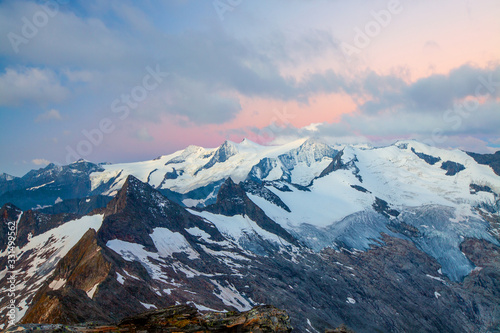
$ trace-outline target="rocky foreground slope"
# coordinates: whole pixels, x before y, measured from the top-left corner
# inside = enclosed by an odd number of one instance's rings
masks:
[[[120,332],[162,332],[166,333],[181,332],[212,332],[216,333],[247,332],[268,332],[287,333],[292,331],[288,315],[283,311],[271,306],[258,306],[246,312],[210,312],[200,313],[194,306],[178,305],[162,309],[149,311],[133,316],[125,318],[116,324],[98,325],[90,323],[77,325],[45,324],[31,324],[17,325],[3,332],[28,332],[36,330],[38,332]]]

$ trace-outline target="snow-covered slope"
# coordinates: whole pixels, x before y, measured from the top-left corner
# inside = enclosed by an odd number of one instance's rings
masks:
[[[302,139],[280,146],[262,146],[245,139],[239,144],[227,141],[218,148],[210,149],[194,146],[190,146],[183,150],[150,161],[135,163],[103,165],[105,172],[96,172],[91,175],[92,189],[96,189],[110,181],[110,185],[104,194],[112,194],[121,187],[128,175],[132,175],[158,189],[168,189],[180,193],[185,193],[229,177],[238,182],[245,180],[254,167],[258,166],[262,160],[272,161],[269,170],[263,171],[265,180],[275,180],[285,176],[293,182],[306,185],[326,167],[337,151],[329,146],[313,140]]]
[[[35,236],[28,235],[28,240],[27,244],[21,247],[17,247],[14,251],[17,257],[15,270],[3,269],[0,273],[0,281],[14,274],[16,283],[15,302],[17,306],[16,321],[20,320],[26,312],[33,296],[36,292],[50,276],[58,263],[81,238],[90,228],[97,230],[101,227],[103,215],[94,215],[92,216],[85,216],[79,219],[69,221],[57,227]],[[6,256],[7,250],[0,253],[0,258]],[[1,307],[0,313],[5,314],[7,308]],[[54,285],[54,289],[61,286],[65,283],[61,281],[60,285]],[[18,218],[18,224],[21,219],[22,215]]]

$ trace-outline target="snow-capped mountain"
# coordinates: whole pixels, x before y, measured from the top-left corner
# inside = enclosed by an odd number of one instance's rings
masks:
[[[217,148],[210,149],[194,146],[150,161],[121,164],[95,164],[81,160],[67,166],[51,165],[18,178],[0,180],[2,239],[6,243],[7,223],[14,221],[18,227],[17,258],[19,319],[24,322],[53,322],[114,321],[142,310],[189,302],[200,309],[227,309],[246,310],[258,304],[271,304],[287,310],[297,330],[313,332],[345,323],[359,332],[384,331],[491,331],[500,324],[500,178],[496,171],[497,155],[483,155],[435,148],[413,141],[400,141],[391,146],[376,148],[347,145],[329,145],[313,139],[303,139],[279,146],[262,146],[248,140],[238,143],[227,141]],[[6,289],[8,268],[0,272],[0,286]],[[6,264],[6,244],[0,256],[2,267]],[[8,298],[0,298],[0,308],[5,311]]]

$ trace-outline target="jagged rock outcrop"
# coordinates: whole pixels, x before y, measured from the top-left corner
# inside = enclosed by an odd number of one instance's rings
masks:
[[[98,326],[86,324],[81,324],[76,326],[23,324],[12,327],[4,332],[27,332],[36,331],[41,333],[58,332],[104,332],[108,331],[131,332],[157,332],[170,333],[193,332],[235,333],[252,332],[287,333],[293,330],[287,313],[272,306],[261,305],[245,312],[228,311],[230,312],[210,312],[200,313],[196,308],[186,305],[176,305],[164,309],[149,311],[123,319],[116,325],[112,323],[106,326]]]
[[[217,230],[211,227],[199,217],[189,213],[182,207],[166,198],[159,192],[147,184],[143,183],[133,176],[129,176],[122,188],[108,205],[105,211],[105,221],[99,232],[99,239],[104,243],[113,239],[117,239],[144,245],[146,249],[150,250],[157,251],[150,235],[155,227],[166,227],[175,232],[179,232],[188,237],[191,237],[184,229],[194,227],[199,227],[204,230],[215,239],[222,240],[223,238]]]
[[[235,184],[231,178],[228,178],[219,190],[216,203],[205,208],[204,210],[217,214],[220,214],[228,216],[241,215],[246,215],[255,222],[263,229],[273,233],[281,237],[288,242],[292,244],[299,245],[299,242],[291,234],[278,224],[270,219],[264,212],[263,210],[250,200],[243,189],[239,184]]]
[[[342,161],[343,151],[340,151],[330,163],[321,173],[318,177],[319,178],[323,177],[331,173],[340,169],[346,169],[347,167]]]
[[[482,154],[470,152],[466,153],[473,158],[476,162],[480,164],[489,165],[493,170],[496,174],[500,176],[500,151],[498,151],[493,154]]]
[[[453,176],[460,172],[460,171],[465,170],[465,166],[457,162],[450,161],[446,161],[442,163],[441,168],[442,169],[447,171],[446,174],[448,176]]]
[[[237,154],[238,153],[238,149],[236,147],[233,143],[229,141],[225,141],[215,152],[211,159],[210,160],[206,165],[204,165],[202,169],[208,169],[215,165],[217,163],[222,163],[226,161],[231,157]]]
[[[235,332],[291,332],[292,328],[289,321],[289,316],[283,311],[271,306],[258,306],[246,312],[210,312],[202,314],[194,307],[180,305],[165,309],[153,311],[127,318],[121,321],[118,326],[121,328],[127,328],[137,331],[139,330],[149,332],[216,332]]]

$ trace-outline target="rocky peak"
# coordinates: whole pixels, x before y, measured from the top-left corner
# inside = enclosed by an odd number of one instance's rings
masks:
[[[226,141],[220,146],[219,146],[210,160],[202,169],[206,169],[210,168],[217,163],[222,163],[226,161],[231,157],[237,154],[238,150],[235,144],[230,141]]]
[[[249,199],[246,193],[240,184],[237,184],[229,177],[221,186],[217,195],[217,200],[215,204],[206,207],[204,210],[214,213],[228,216],[241,215],[245,215],[257,223],[262,228],[281,237],[292,244],[300,244],[294,237],[278,224],[268,217],[262,209],[256,205],[253,201]]]
[[[171,201],[155,189],[148,184],[142,182],[130,174],[122,187],[115,197],[110,201],[105,210],[105,217],[102,225],[98,233],[98,238],[105,243],[110,240],[116,239],[139,244],[145,246],[147,250],[157,252],[157,250],[150,236],[154,228],[167,228],[174,232],[179,232],[186,235],[185,228],[198,227],[208,233],[215,239],[219,239],[221,236],[216,229],[207,227],[207,223],[201,218],[191,214],[181,206]]]
[[[8,221],[15,221],[22,212],[19,208],[14,205],[10,203],[5,203],[0,210],[0,220],[2,224]]]
[[[114,214],[124,209],[128,204],[133,205],[139,204],[138,205],[157,202],[163,202],[168,204],[171,202],[148,184],[141,181],[132,175],[129,175],[121,188],[116,195],[110,202],[107,207],[107,214]]]
[[[13,180],[17,178],[19,178],[5,173],[0,173],[0,182],[5,182]]]
[[[67,169],[71,171],[72,172],[76,171],[83,172],[89,174],[93,172],[100,172],[105,170],[101,167],[101,166],[82,159],[79,160],[65,167],[63,167],[63,169]]]
[[[310,166],[315,162],[321,161],[325,157],[333,158],[337,155],[338,151],[334,149],[330,146],[324,143],[318,141],[314,139],[308,139],[297,148],[291,150],[287,153],[283,154],[278,157],[283,164],[288,170],[292,170],[298,163],[304,163],[308,166]]]

